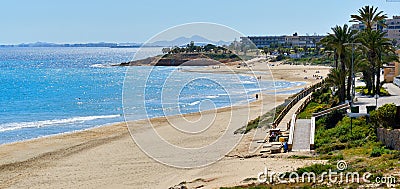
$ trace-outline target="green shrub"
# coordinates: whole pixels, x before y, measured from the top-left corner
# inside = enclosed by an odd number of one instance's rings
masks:
[[[313,113],[321,111],[328,108],[328,105],[326,104],[320,104],[316,102],[310,102],[302,112],[298,115],[298,119],[307,119],[311,118],[312,114]]]
[[[301,175],[306,172],[312,172],[318,175],[324,172],[328,172],[330,168],[331,169],[334,169],[334,166],[330,164],[318,164],[318,163],[307,167],[299,168],[298,168],[296,172],[300,175]]]
[[[338,155],[332,156],[330,159],[331,163],[332,162],[340,160],[343,160],[344,158],[342,154],[340,154]]]
[[[360,86],[356,87],[356,92],[361,93],[363,95],[373,95],[370,93],[368,93],[368,89],[364,86]],[[385,88],[381,87],[380,90],[379,95],[382,96],[391,96],[391,95]],[[373,93],[374,95],[374,91],[370,91]]]
[[[396,122],[395,118],[397,109],[395,104],[393,103],[389,104],[385,104],[385,105],[380,107],[376,110],[371,112],[370,116],[372,121],[379,124],[381,126],[385,128],[394,128],[396,123]]]
[[[322,153],[328,153],[333,151],[345,149],[353,147],[359,147],[376,140],[376,136],[374,127],[370,124],[366,122],[366,117],[361,117],[353,120],[353,126],[351,127],[349,117],[345,117],[340,121],[335,126],[331,128],[320,126],[318,126],[316,131],[315,138],[315,147],[317,152]]]
[[[376,179],[377,177],[382,178],[384,176],[383,173],[379,172],[377,173],[372,174],[368,180],[373,181],[371,182],[376,182]]]
[[[379,157],[384,154],[389,154],[390,152],[390,150],[389,150],[384,147],[377,147],[373,148],[373,149],[370,155],[372,157]]]

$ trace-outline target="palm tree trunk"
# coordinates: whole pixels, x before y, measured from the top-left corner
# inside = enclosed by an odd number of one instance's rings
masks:
[[[338,55],[335,51],[334,57],[335,63],[335,68],[338,69]]]
[[[372,79],[371,77],[372,81],[372,93],[369,93],[373,95],[376,93],[376,87],[375,83],[376,69],[377,65],[376,67],[375,57],[375,53],[372,51],[370,51],[368,55],[369,56],[368,58],[371,64],[372,68],[371,67],[372,73],[371,72]]]
[[[373,87],[372,84],[372,75],[370,70],[366,70],[364,71],[363,72],[363,78],[366,84],[366,88],[368,89],[368,94],[371,94],[372,92]]]
[[[341,84],[340,88],[341,88],[340,92],[339,97],[340,102],[344,102],[345,101],[346,93],[346,78],[344,73],[343,78],[341,78]],[[340,57],[341,65],[341,72],[345,73],[346,69],[345,62],[345,57],[343,53]]]

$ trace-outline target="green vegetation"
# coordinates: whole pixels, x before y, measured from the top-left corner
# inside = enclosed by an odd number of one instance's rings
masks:
[[[298,119],[304,119],[311,118],[313,112],[314,113],[319,112],[327,109],[337,105],[338,103],[338,98],[332,94],[332,92],[330,88],[326,86],[318,90],[312,94],[312,99],[307,105],[302,112],[298,115]]]
[[[372,157],[379,157],[383,155],[384,154],[389,154],[392,152],[384,147],[374,147],[372,150],[371,154],[369,155]]]
[[[162,59],[174,59],[176,63],[180,60],[184,62],[190,60],[200,58],[207,58],[218,61],[224,63],[236,61],[240,61],[243,57],[239,57],[236,53],[235,55],[231,50],[229,50],[227,46],[217,46],[210,44],[208,44],[204,46],[196,46],[193,41],[189,43],[191,44],[186,45],[186,47],[174,47],[171,49],[167,48],[163,49],[164,54],[165,53],[162,57]],[[244,57],[249,58],[249,55]]]
[[[335,127],[331,128],[326,124],[326,119],[320,119],[323,121],[318,121],[315,137],[315,143],[316,151],[322,154],[325,154],[337,150],[341,150],[354,147],[359,147],[369,142],[375,142],[376,140],[375,129],[372,123],[366,123],[366,118],[353,119],[353,125],[351,129],[350,124],[350,118],[345,117],[337,123]]]
[[[194,44],[194,41],[191,41],[190,43],[185,46],[187,47],[178,47],[176,46],[171,49],[167,49],[163,50],[165,52],[163,53],[172,54],[189,53],[200,52],[215,53],[215,54],[219,53],[224,54],[232,54],[232,51],[229,50],[228,47],[224,46],[217,46],[212,44],[208,44],[204,46],[198,46]]]
[[[400,157],[400,152],[395,150],[390,150],[385,147],[379,142],[377,142],[376,129],[375,123],[378,122],[380,126],[390,126],[395,124],[395,116],[396,106],[393,104],[388,104],[379,108],[375,111],[372,111],[370,120],[365,117],[356,118],[352,120],[352,127],[350,118],[345,116],[344,112],[334,112],[317,120],[316,122],[315,149],[319,154],[318,158],[322,160],[329,160],[330,165],[336,165],[336,162],[340,160],[345,160],[349,166],[346,171],[357,172],[361,174],[368,172],[372,174],[370,180],[373,181],[377,176],[390,175],[399,171],[398,161]],[[310,169],[308,166],[306,169]]]
[[[363,95],[372,95],[374,94],[370,93],[372,91],[368,91],[368,89],[364,86],[359,86],[355,88],[356,92],[361,93]],[[385,88],[381,87],[380,90],[380,96],[389,96],[391,95]]]
[[[336,169],[335,168],[333,165],[329,164],[317,164],[319,163],[315,164],[301,168],[298,168],[296,172],[300,175],[301,175],[306,172],[312,172],[318,175],[324,172],[328,172],[330,168],[332,170]]]
[[[295,65],[306,65],[304,64],[320,65],[331,66],[333,61],[333,59],[329,57],[325,56],[320,56],[322,57],[308,57],[296,58],[292,58],[288,59],[288,63],[289,62]]]
[[[295,155],[291,155],[293,156],[289,156],[289,158],[296,159],[308,159],[311,157],[309,156]]]
[[[399,61],[398,57],[395,53],[396,45],[398,45],[398,41],[385,38],[385,31],[372,29],[375,24],[385,28],[384,20],[388,17],[383,12],[372,6],[365,6],[358,10],[359,15],[351,15],[351,22],[362,22],[366,27],[360,31],[352,30],[346,23],[342,26],[337,25],[331,28],[333,32],[320,41],[316,48],[302,47],[296,47],[289,43],[281,44],[272,44],[268,47],[264,47],[263,50],[266,54],[271,54],[278,55],[271,61],[277,61],[284,60],[292,64],[318,64],[333,65],[335,69],[332,72],[332,83],[339,89],[337,91],[340,103],[351,99],[352,68],[354,68],[354,73],[362,73],[364,81],[366,85],[366,90],[365,94],[369,94],[373,95],[378,94],[383,96],[388,94],[380,88],[384,82],[380,82],[381,69],[385,63],[393,61]]]
[[[394,129],[400,129],[400,126],[397,119],[396,121],[396,118],[397,108],[395,104],[391,103],[392,104],[387,104],[378,108],[377,110],[371,112],[371,118],[372,122],[377,123],[381,126],[385,128]]]
[[[281,61],[285,59],[287,59],[287,57],[281,54],[279,55],[275,58],[270,61],[271,62]]]
[[[382,23],[388,17],[381,11],[377,11],[377,8],[366,6],[359,9],[359,15],[351,15],[352,21],[361,22],[367,26],[364,30],[357,32],[350,30],[346,23],[343,27],[339,26],[336,26],[332,28],[333,33],[322,39],[320,43],[328,50],[334,51],[335,69],[333,72],[341,72],[340,77],[333,78],[336,80],[335,85],[339,88],[338,92],[340,101],[342,102],[346,99],[350,100],[351,82],[351,72],[353,52],[353,46],[354,48],[354,68],[355,72],[363,72],[363,79],[366,84],[367,92],[366,94],[380,94],[380,90],[381,84],[380,79],[380,70],[385,62],[398,60],[398,58],[395,54],[393,45],[390,40],[384,37],[385,33],[379,30],[373,30],[372,26],[376,24],[385,27]],[[350,44],[354,44],[357,43],[356,47]],[[379,78],[374,81],[374,78]]]

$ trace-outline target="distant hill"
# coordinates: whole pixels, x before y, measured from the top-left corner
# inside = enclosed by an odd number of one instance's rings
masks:
[[[142,44],[144,43],[109,43],[105,42],[91,43],[87,43],[65,44],[61,44],[44,42],[26,43],[11,45],[0,45],[0,47],[101,47],[122,48],[135,48],[140,47],[143,45],[147,47],[160,47],[185,46],[194,40],[195,45],[202,46],[209,44],[212,44],[220,46],[224,45],[228,45],[232,42],[225,41],[219,40],[221,41],[214,41],[210,40],[198,35],[195,35],[189,38],[185,37],[180,37],[170,41],[165,40],[161,41],[157,41],[152,43]]]
[[[34,43],[25,43],[13,45],[0,45],[0,47],[139,47],[143,44],[141,43],[108,43],[104,42],[92,43],[87,43],[67,44],[62,44],[43,42],[36,42]]]

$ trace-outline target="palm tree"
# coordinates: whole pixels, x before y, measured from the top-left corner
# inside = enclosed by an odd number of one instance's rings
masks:
[[[334,47],[335,43],[335,37],[331,34],[327,34],[329,35],[325,37],[320,40],[319,45],[323,45],[325,48],[333,51],[334,59],[335,63],[335,67],[337,70],[338,66],[338,54],[336,48]]]
[[[385,23],[383,22],[387,17],[387,15],[383,13],[383,11],[376,12],[378,11],[377,9],[379,8],[374,8],[374,6],[365,6],[358,10],[359,15],[351,15],[352,20],[349,21],[354,22],[359,22],[363,23],[366,27],[365,29],[368,30],[372,30],[372,28],[375,24],[379,25],[383,27],[386,27]]]
[[[343,27],[339,26],[336,26],[332,28],[333,33],[329,35],[322,39],[320,43],[325,46],[328,47],[332,48],[335,50],[335,54],[340,61],[340,70],[344,75],[346,72],[346,44],[349,43],[353,42],[356,36],[356,31],[350,29],[346,23]],[[341,84],[339,92],[339,98],[340,102],[344,102],[346,96],[345,91],[346,87],[345,76],[341,79]],[[337,67],[339,66],[335,65],[337,69]]]
[[[364,45],[367,58],[371,65],[372,73],[371,78],[367,70],[366,74],[368,79],[372,79],[372,81],[366,81],[367,87],[370,94],[372,89],[377,95],[380,90],[380,69],[382,66],[382,53],[390,48],[390,43],[388,39],[384,38],[384,34],[382,31],[372,30],[372,27],[375,25],[379,26],[386,27],[384,20],[388,17],[381,11],[378,12],[378,7],[374,8],[373,6],[365,6],[358,10],[359,15],[351,15],[352,22],[359,22],[363,23],[366,27],[360,34],[360,42]],[[372,82],[372,85],[368,84]],[[376,83],[375,80],[375,75],[376,77]]]
[[[347,82],[346,95],[348,100],[351,100],[351,96],[352,78],[352,73],[351,69],[352,65],[351,64],[353,60],[353,69],[354,73],[361,72],[365,70],[370,70],[369,62],[366,59],[364,55],[360,50],[355,50],[353,56],[352,55],[353,52],[349,51],[346,53],[348,53],[346,57],[346,65],[347,69],[346,72],[347,78]],[[355,59],[352,60],[352,57],[353,58]]]
[[[385,33],[377,30],[364,30],[360,35],[359,40],[362,44],[367,55],[367,58],[370,63],[375,76],[376,76],[376,82],[374,75],[372,78],[372,84],[373,82],[372,89],[375,94],[379,94],[380,88],[380,69],[383,65],[383,63],[382,59],[385,54],[390,54],[390,52],[394,53],[394,50],[390,40],[384,37]]]
[[[326,83],[331,86],[336,88],[336,87],[338,88],[338,92],[336,93],[340,94],[345,91],[341,91],[345,89],[341,88],[344,82],[343,78],[347,77],[346,76],[345,72],[343,72],[339,69],[333,68],[328,75],[327,80],[326,78]]]

